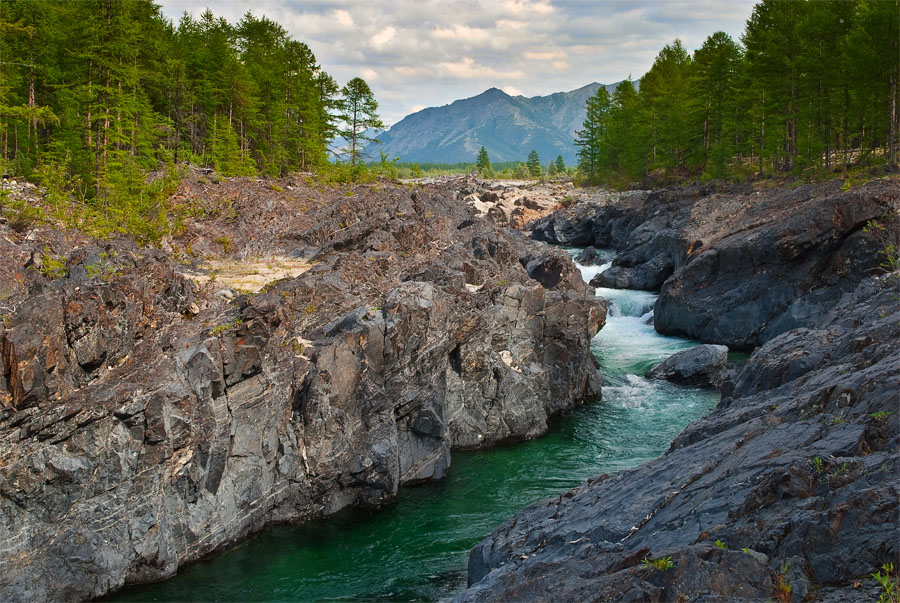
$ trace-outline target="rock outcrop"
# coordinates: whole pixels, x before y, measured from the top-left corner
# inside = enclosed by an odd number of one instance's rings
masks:
[[[603,193],[582,196],[579,204],[531,223],[533,238],[555,243],[613,248],[620,251],[610,268],[590,281],[593,286],[661,291],[654,312],[654,324],[660,333],[677,335],[749,351],[785,331],[812,324],[866,276],[883,271],[884,250],[898,244],[900,192],[896,179],[883,179],[846,191],[837,183],[806,185],[792,189],[772,188],[752,191],[745,185],[726,187],[715,182],[651,192]]]
[[[469,557],[469,589],[459,598],[466,601],[511,600],[749,600],[770,599],[798,601],[817,596],[825,600],[877,599],[878,587],[869,576],[885,562],[900,563],[897,534],[900,493],[900,415],[897,406],[900,348],[900,304],[897,295],[900,272],[863,279],[854,290],[842,294],[834,308],[806,326],[785,331],[758,348],[737,376],[733,396],[722,401],[716,410],[680,434],[665,455],[638,468],[593,479],[579,487],[520,512],[474,548]]]
[[[718,387],[725,380],[727,368],[728,347],[719,345],[703,344],[674,354],[648,371],[647,377],[654,379],[664,379],[682,385],[701,387]]]
[[[626,198],[622,204],[584,203],[538,222],[535,237],[619,248],[653,262],[659,255],[645,251],[654,245],[675,270],[664,282],[654,315],[656,329],[741,347],[760,345],[725,390],[728,394],[713,413],[684,429],[664,456],[634,469],[589,480],[584,485],[522,511],[471,550],[469,561],[469,589],[459,598],[466,601],[555,599],[651,600],[776,599],[798,601],[814,596],[836,600],[877,597],[877,586],[869,576],[884,563],[900,564],[897,536],[900,507],[900,414],[897,407],[900,348],[900,272],[891,271],[890,247],[900,231],[897,181],[883,180],[846,192],[834,184],[719,196],[689,188]]]
[[[0,598],[7,600],[75,600],[96,597],[128,583],[163,579],[182,565],[235,542],[268,523],[320,518],[349,505],[374,507],[393,500],[399,486],[443,477],[451,462],[451,449],[479,447],[542,435],[550,415],[600,395],[601,378],[588,345],[605,320],[605,306],[583,284],[567,255],[469,216],[452,189],[430,186],[405,188],[382,184],[329,191],[303,182],[223,181],[185,181],[176,195],[211,205],[205,219],[187,220],[183,234],[164,245],[187,266],[177,264],[166,254],[119,241],[99,247],[89,240],[56,238],[50,260],[66,266],[65,274],[13,267],[27,285],[13,290],[0,331],[0,521]],[[309,266],[300,276],[271,283],[253,294],[216,284],[214,272],[194,282],[185,277],[206,270],[197,249],[237,263],[251,256],[289,257],[298,250]],[[18,248],[34,245],[21,236],[5,232]]]

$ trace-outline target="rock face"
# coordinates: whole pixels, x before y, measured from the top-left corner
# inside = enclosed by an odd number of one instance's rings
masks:
[[[728,350],[727,346],[704,344],[672,355],[661,363],[653,367],[647,374],[647,378],[667,380],[682,385],[702,387],[717,387],[725,380]]]
[[[536,504],[516,515],[473,549],[469,559],[469,587],[460,600],[661,600],[774,599],[800,601],[815,594],[836,600],[877,599],[877,588],[868,576],[885,562],[900,563],[897,535],[900,494],[900,414],[897,407],[900,347],[900,304],[896,301],[900,273],[864,278],[853,291],[842,293],[834,309],[802,327],[784,331],[758,349],[737,375],[733,397],[724,399],[713,413],[688,427],[661,458],[613,476],[603,475],[557,497]],[[641,561],[670,557],[675,568],[666,570]]]
[[[588,345],[605,320],[605,305],[587,290],[567,255],[468,216],[453,190],[431,187],[405,188],[381,185],[326,192],[299,182],[281,183],[281,193],[260,182],[186,182],[176,194],[206,202],[227,197],[230,218],[187,223],[185,237],[168,243],[175,253],[191,244],[213,251],[220,237],[231,236],[233,259],[266,252],[288,257],[293,249],[314,249],[315,261],[303,275],[268,285],[257,294],[215,295],[223,287],[212,281],[201,288],[180,275],[168,255],[120,242],[101,248],[83,239],[67,250],[61,237],[54,253],[66,258],[67,276],[50,281],[37,270],[21,270],[30,288],[9,298],[9,314],[0,325],[0,538],[0,597],[4,600],[75,600],[96,597],[130,582],[157,580],[173,574],[179,566],[235,542],[268,523],[323,517],[349,505],[378,506],[395,498],[399,486],[445,476],[453,449],[477,447],[542,435],[552,414],[600,395],[601,378]],[[6,240],[30,243],[8,231]],[[181,260],[202,269],[193,255]]]
[[[531,224],[533,238],[555,243],[615,248],[620,251],[611,268],[593,278],[592,286],[654,290],[661,291],[654,310],[654,324],[661,333],[687,337],[749,351],[781,333],[814,323],[865,277],[883,270],[885,248],[894,243],[900,226],[900,187],[895,179],[874,181],[846,192],[836,183],[753,191],[744,185],[727,188],[714,183],[646,192],[584,194],[577,205]],[[877,222],[883,229],[866,227]]]

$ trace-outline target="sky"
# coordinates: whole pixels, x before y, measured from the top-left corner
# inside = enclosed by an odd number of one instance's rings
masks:
[[[637,80],[650,68],[660,48],[678,38],[690,52],[701,46],[707,37],[720,29],[738,41],[756,0],[382,0],[255,0],[251,3],[234,0],[158,0],[165,15],[177,23],[184,11],[198,17],[206,8],[235,24],[247,10],[280,23],[294,39],[307,43],[323,68],[342,85],[354,77],[362,77],[374,91],[382,120],[389,125],[422,108],[443,105],[478,94],[493,86],[513,95],[536,96],[577,89],[592,82],[615,83],[630,76]]]

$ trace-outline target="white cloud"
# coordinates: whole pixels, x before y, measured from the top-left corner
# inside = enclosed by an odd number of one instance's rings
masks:
[[[339,9],[334,12],[335,17],[340,24],[346,27],[351,27],[354,25],[354,21],[351,15],[347,11]]]
[[[370,42],[373,47],[377,49],[381,49],[395,38],[396,30],[393,26],[388,26],[381,30],[370,38]]]
[[[426,108],[426,105],[420,104],[416,104],[418,105],[413,105],[410,109],[410,113],[415,113],[422,110]]]
[[[308,44],[320,65],[342,85],[357,75],[369,81],[379,102],[379,111],[386,124],[398,121],[414,107],[444,105],[461,98],[474,96],[494,85],[516,94],[543,95],[577,88],[591,82],[614,83],[631,74],[636,79],[645,73],[662,47],[679,37],[690,51],[700,46],[708,35],[722,29],[737,41],[756,0],[500,0],[393,0],[389,3],[364,3],[359,0],[254,0],[251,9],[255,16],[265,15],[282,25],[292,37]],[[209,6],[213,13],[235,23],[242,18],[247,6],[232,0],[159,0],[164,14],[177,23],[184,10],[197,17]]]
[[[487,30],[480,28],[476,28],[460,25],[455,25],[451,28],[446,28],[436,27],[433,31],[434,38],[469,42],[482,42],[487,40],[491,36]]]
[[[507,10],[514,14],[528,14],[528,13],[545,15],[553,12],[555,8],[549,4],[546,0],[535,2],[531,2],[524,0],[507,0],[505,5]]]
[[[525,52],[525,58],[533,60],[539,60],[546,61],[544,60],[562,59],[566,57],[559,49],[554,51],[529,51]]]
[[[511,96],[524,96],[524,93],[519,89],[513,86],[508,85],[503,87],[502,90]]]
[[[477,64],[471,57],[463,57],[461,61],[457,62],[446,62],[440,63],[441,67],[455,77],[466,79],[477,78],[516,79],[522,78],[525,74],[519,70],[504,71]]]

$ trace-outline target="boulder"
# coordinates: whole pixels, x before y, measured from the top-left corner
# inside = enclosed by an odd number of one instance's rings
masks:
[[[724,381],[727,371],[727,363],[728,347],[719,345],[703,344],[674,354],[648,371],[647,377],[653,379],[663,379],[682,385],[701,387],[718,387]]]
[[[575,261],[583,265],[594,265],[597,258],[597,250],[592,246],[588,246],[580,252]]]

